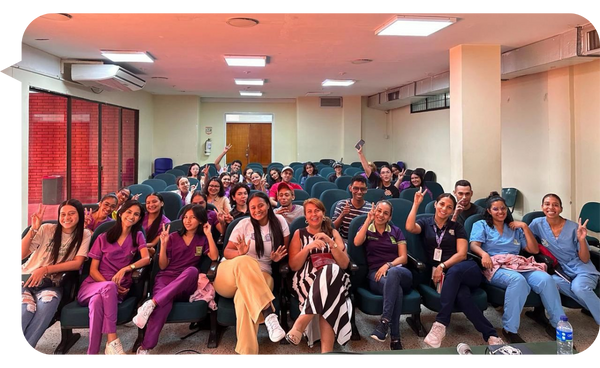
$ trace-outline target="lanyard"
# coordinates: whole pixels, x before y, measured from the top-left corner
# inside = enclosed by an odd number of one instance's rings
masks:
[[[434,230],[437,246],[438,244],[437,248],[441,248],[441,243],[445,234],[447,228],[444,226],[442,233],[438,236],[438,229],[436,224],[434,222],[433,227]]]

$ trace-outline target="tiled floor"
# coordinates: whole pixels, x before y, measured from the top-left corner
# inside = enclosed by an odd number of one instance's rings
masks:
[[[176,354],[182,352],[197,352],[203,354],[234,354],[235,338],[235,327],[227,327],[223,333],[218,347],[213,349],[207,348],[208,330],[201,331],[184,340],[179,339],[188,333],[188,324],[168,324],[163,328],[158,345],[150,354]],[[336,344],[334,351],[339,353],[381,351],[389,350],[389,339],[383,343],[373,340],[368,336],[378,320],[378,316],[369,316],[358,311],[356,319],[361,336],[361,341],[351,341],[343,347]],[[472,346],[485,344],[481,336],[463,314],[453,314],[451,323],[441,347],[453,347],[462,342]],[[580,352],[585,351],[598,337],[599,327],[592,318],[582,314],[579,310],[567,309],[565,310],[574,329],[574,344]],[[258,336],[261,354],[312,354],[320,352],[318,342],[312,349],[307,346],[305,340],[298,346],[277,343],[273,343],[269,340],[265,327],[260,326]],[[520,334],[526,342],[551,341],[543,328],[522,314]],[[57,322],[43,336],[36,349],[43,353],[52,354],[60,339],[60,328]],[[402,343],[405,349],[428,349],[422,338],[416,336],[405,322],[406,316],[401,316]],[[118,327],[117,332],[125,348],[129,352],[137,336],[137,327],[131,324]],[[85,354],[88,342],[88,329],[74,330],[81,333],[81,339],[74,345],[68,354]],[[489,307],[484,313],[500,333],[501,326],[501,310]],[[422,319],[428,330],[435,319],[435,313],[423,307]],[[594,351],[598,351],[598,347],[594,345]],[[599,340],[594,344],[600,344]]]

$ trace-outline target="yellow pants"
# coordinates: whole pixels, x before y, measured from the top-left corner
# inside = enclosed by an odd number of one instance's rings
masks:
[[[257,339],[258,327],[264,320],[261,312],[275,298],[272,292],[273,280],[270,274],[261,271],[258,261],[251,257],[245,255],[224,261],[219,265],[216,278],[213,285],[217,293],[221,296],[234,299],[236,315],[236,330],[237,342],[235,350],[238,354],[258,354],[259,348]]]

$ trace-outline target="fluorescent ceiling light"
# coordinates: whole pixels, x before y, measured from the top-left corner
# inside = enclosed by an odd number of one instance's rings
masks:
[[[262,96],[262,92],[258,91],[240,91],[240,95],[243,96]]]
[[[264,79],[235,79],[235,84],[238,85],[258,85],[262,86],[264,83]]]
[[[140,62],[153,63],[154,61],[146,52],[132,51],[109,51],[101,50],[101,54],[105,57],[114,62]]]
[[[228,66],[237,66],[258,67],[265,67],[266,63],[266,56],[224,56]]]
[[[339,80],[327,79],[322,82],[322,86],[349,86],[355,83],[355,81],[353,80]]]
[[[456,22],[456,18],[430,17],[419,17],[397,16],[375,31],[375,35],[418,36],[427,36],[436,32]]]

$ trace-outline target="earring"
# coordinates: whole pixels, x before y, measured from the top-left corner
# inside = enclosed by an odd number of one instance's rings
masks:
[[[305,224],[309,225],[308,224],[308,222],[305,218]]]

